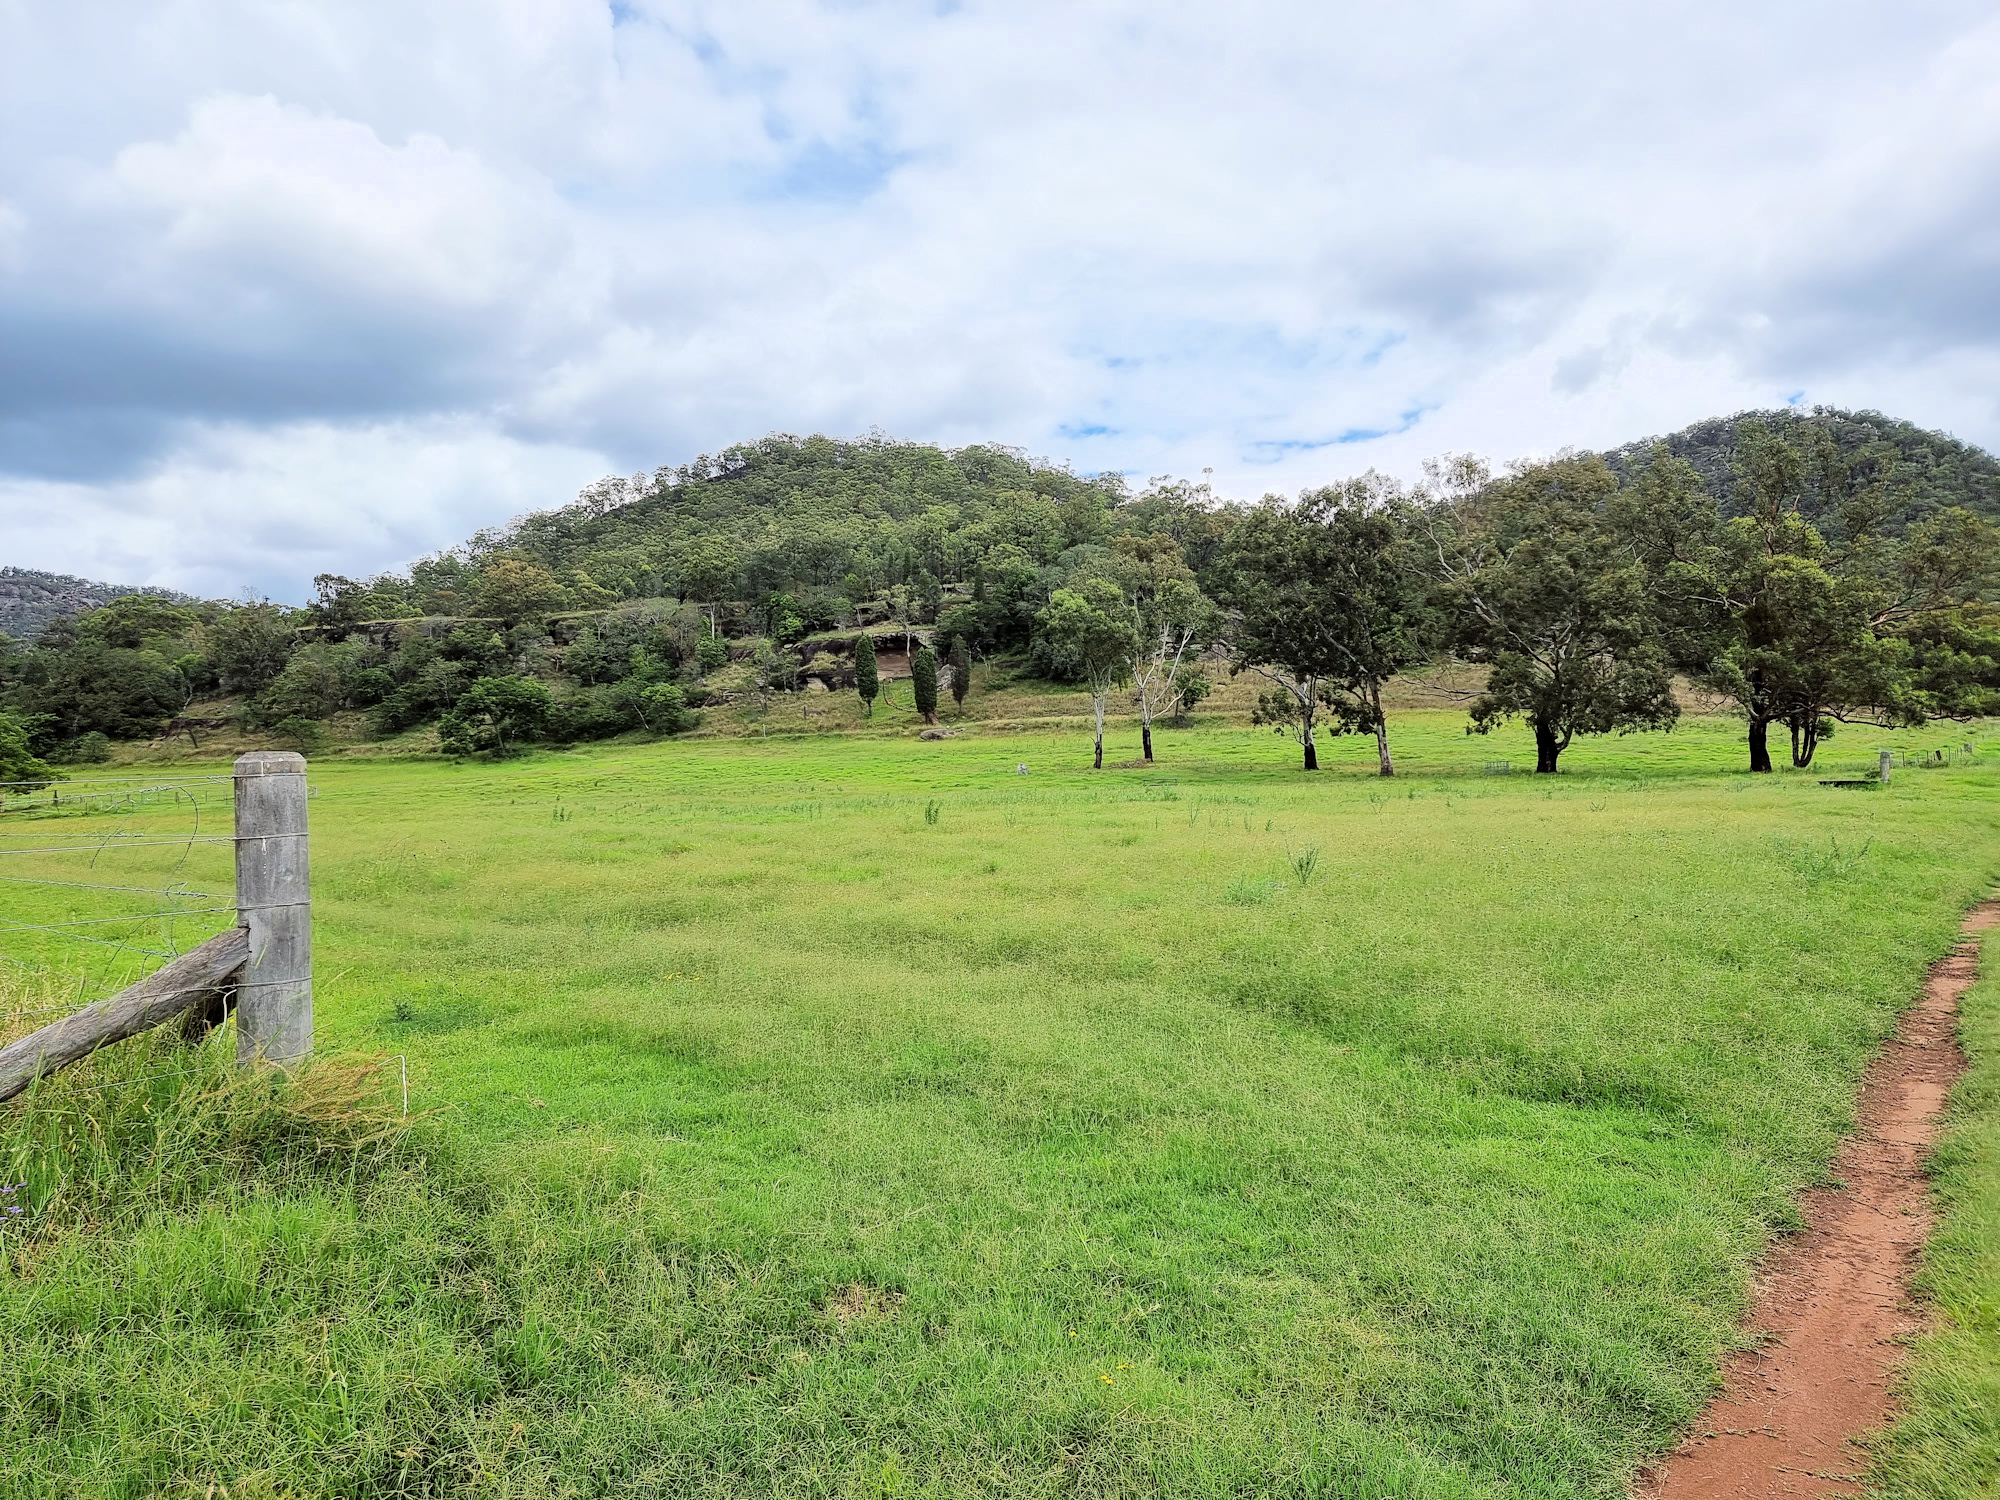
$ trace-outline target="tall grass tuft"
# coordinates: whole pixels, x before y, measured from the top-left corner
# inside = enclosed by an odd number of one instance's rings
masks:
[[[122,1229],[161,1211],[185,1210],[219,1191],[332,1176],[347,1181],[380,1169],[393,1157],[406,1131],[392,1058],[340,1055],[317,1059],[290,1077],[278,1069],[237,1070],[234,1033],[226,1028],[189,1047],[171,1025],[107,1048],[64,1071],[46,1077],[0,1108],[0,1179],[18,1189],[1,1259],[64,1234]],[[6,1012],[39,1009],[19,1002],[47,991],[31,975],[0,987]],[[0,1042],[25,1033],[41,1016],[1,1023]]]
[[[1320,856],[1320,849],[1318,845],[1309,845],[1299,851],[1290,853],[1289,860],[1291,868],[1301,887],[1308,885],[1317,873]]]

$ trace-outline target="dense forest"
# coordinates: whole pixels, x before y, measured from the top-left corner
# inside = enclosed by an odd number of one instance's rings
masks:
[[[1534,727],[1543,770],[1576,735],[1670,723],[1676,676],[1702,686],[1744,715],[1757,768],[1772,724],[1789,733],[1797,765],[1842,721],[1909,722],[2000,707],[2000,627],[1991,604],[2000,465],[1978,450],[1875,414],[1816,410],[1741,414],[1599,456],[1566,453],[1495,476],[1471,458],[1439,461],[1416,486],[1370,474],[1287,500],[1221,501],[1204,486],[1080,475],[1009,449],[775,436],[676,468],[595,483],[571,506],[527,516],[397,572],[360,580],[322,574],[305,608],[127,592],[45,620],[25,639],[0,639],[0,755],[15,776],[108,754],[111,742],[231,721],[312,747],[331,715],[362,710],[382,738],[430,724],[444,752],[504,754],[520,743],[684,732],[707,704],[806,686],[857,687],[872,704],[879,648],[912,680],[927,718],[941,685],[962,698],[973,659],[1012,658],[1023,671],[1088,689],[1099,729],[1114,694],[1135,706],[1145,728],[1198,702],[1216,668],[1258,675],[1260,721],[1297,739],[1310,768],[1317,733],[1374,733],[1385,775],[1394,770],[1380,688],[1394,674],[1446,658],[1485,666],[1487,687],[1468,707],[1475,732],[1518,717]]]

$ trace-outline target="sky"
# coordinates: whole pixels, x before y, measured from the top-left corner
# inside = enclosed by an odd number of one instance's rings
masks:
[[[1744,408],[1820,403],[1878,409],[2000,449],[2000,7],[1949,0],[1590,3],[1091,0],[728,0],[348,0],[0,0],[0,562],[211,595],[302,601],[318,571],[366,576],[528,511],[564,504],[592,479],[673,464],[775,431],[1008,444],[1088,472],[1201,477],[1229,496],[1287,494],[1373,467],[1410,477],[1427,454],[1472,450],[1497,458],[1610,445]]]

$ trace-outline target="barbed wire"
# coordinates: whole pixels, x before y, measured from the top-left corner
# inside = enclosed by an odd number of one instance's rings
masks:
[[[147,840],[139,839],[104,841],[94,845],[82,842],[63,846],[32,848],[0,848],[0,855],[19,854],[63,854],[83,852],[94,848],[101,852],[109,848],[182,847],[194,844],[231,844],[239,841],[232,837],[205,836],[200,838]]]
[[[0,832],[0,838],[59,838],[72,848],[87,848],[93,844],[141,844],[147,837],[141,832],[123,834],[102,828],[86,834],[62,834],[41,828],[23,828],[19,831]],[[185,844],[186,836],[161,841],[167,844]],[[219,834],[208,834],[208,838],[218,838]]]
[[[13,924],[0,926],[0,933],[35,931],[54,931],[80,926],[140,921],[238,910],[233,906],[223,907],[207,907],[181,908],[165,911],[86,919],[75,919],[70,921],[44,924]]]
[[[166,952],[137,946],[129,940],[101,939],[84,934],[52,929],[54,936],[66,937],[76,941],[108,947],[135,954],[169,961],[180,955],[174,952]]]
[[[38,790],[57,785],[67,786],[103,784],[194,785],[232,782],[241,778],[231,774],[215,773],[206,775],[181,777],[74,777],[28,778],[0,781],[0,787],[23,786]]]
[[[34,877],[0,876],[0,882],[100,891],[184,896],[189,899],[226,900],[221,894],[188,890],[176,885],[162,888],[119,886],[39,879]]]
[[[0,855],[22,855],[36,872],[0,875],[9,888],[46,887],[50,921],[26,921],[29,911],[0,918],[0,944],[17,948],[56,938],[111,952],[74,965],[80,972],[58,992],[73,996],[66,1005],[32,1005],[0,1012],[6,1026],[52,1024],[123,989],[130,969],[142,981],[210,932],[195,918],[233,913],[233,894],[197,889],[181,874],[198,846],[234,846],[234,838],[207,832],[237,777],[229,771],[174,775],[155,774],[20,778],[0,781]],[[175,851],[163,857],[142,854],[109,880],[76,877],[96,871],[106,855],[128,851]],[[0,953],[16,971],[53,975],[70,967]],[[128,904],[142,907],[137,911],[89,917],[80,912]],[[130,894],[152,897],[147,903],[113,903],[104,897]],[[134,884],[132,876],[160,878],[159,886]],[[175,937],[174,919],[186,919],[185,938]],[[52,991],[18,996],[39,1001]]]
[[[79,1004],[64,1005],[6,1012],[0,1012],[0,1021],[18,1019],[32,1016],[76,1011],[84,1007]],[[83,1002],[86,1004],[95,1002]]]

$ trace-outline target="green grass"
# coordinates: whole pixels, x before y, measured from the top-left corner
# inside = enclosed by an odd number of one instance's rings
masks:
[[[1900,1395],[1908,1413],[1892,1427],[1876,1456],[1875,1488],[1884,1495],[1913,1500],[1943,1500],[2000,1494],[2000,978],[1983,958],[1983,977],[1962,1003],[1960,1032],[1972,1066],[1954,1094],[1946,1133],[1934,1155],[1935,1186],[1945,1213],[1929,1244],[1918,1283],[1933,1316],[1933,1328],[1918,1340]]]
[[[1887,791],[1820,789],[1843,761],[1872,764],[1874,742],[1836,743],[1814,773],[1748,778],[1731,724],[1578,744],[1558,779],[1480,774],[1523,739],[1466,740],[1456,714],[1398,716],[1402,779],[1378,782],[1367,742],[1334,743],[1316,780],[1270,735],[1219,726],[1164,736],[1158,768],[1093,775],[1079,735],[761,739],[611,748],[506,763],[332,762],[316,770],[313,847],[320,1045],[407,1055],[415,1105],[447,1110],[393,1147],[285,1154],[283,1170],[147,1171],[222,1106],[201,1090],[107,1089],[78,1137],[43,1121],[89,1079],[63,1080],[5,1118],[0,1164],[35,1202],[0,1281],[0,1490],[26,1495],[184,1493],[378,1495],[1242,1495],[1611,1496],[1700,1409],[1746,1300],[1747,1268],[1833,1154],[1867,1056],[2000,868],[2000,763],[1901,773]],[[46,921],[114,896],[37,890],[12,909]],[[177,850],[108,853],[144,885]],[[93,1130],[130,1173],[77,1170]],[[7,951],[55,968],[58,939],[30,935]],[[1951,726],[1896,741],[1916,749],[1968,738]],[[65,970],[108,985],[125,956]]]

